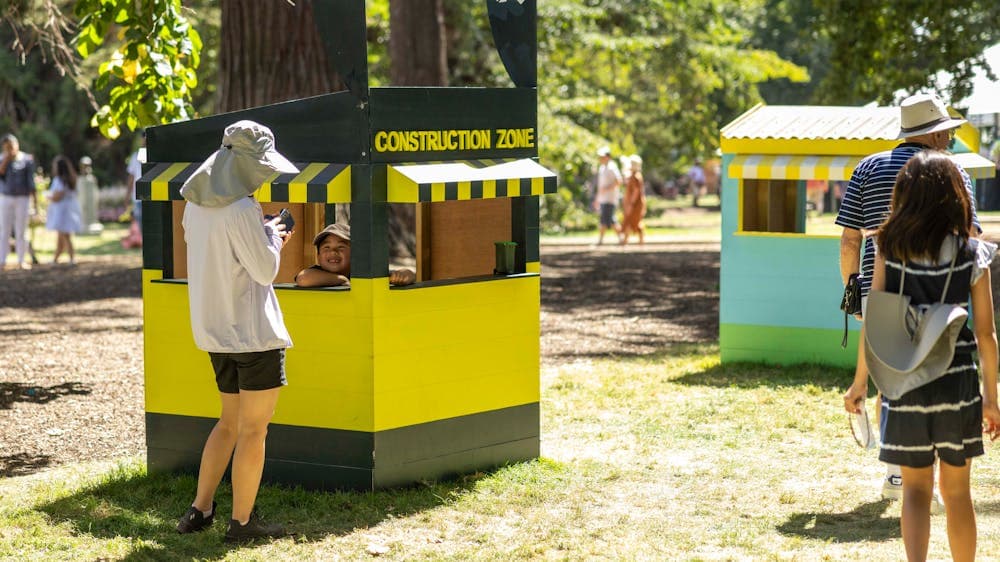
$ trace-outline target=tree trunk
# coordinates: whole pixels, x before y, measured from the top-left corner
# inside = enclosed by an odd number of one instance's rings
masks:
[[[219,63],[219,82],[218,111],[226,112],[333,92],[340,89],[340,82],[328,60],[314,21],[312,0],[297,0],[294,6],[284,1],[236,0],[223,0],[221,4],[221,33]]]
[[[443,0],[390,0],[390,40],[389,44],[391,84],[395,86],[447,86],[446,32]]]
[[[445,15],[443,0],[390,0],[390,39],[389,44],[390,66],[390,81],[393,86],[446,86],[448,80]],[[419,205],[394,204],[389,206],[389,229],[390,251],[394,257],[416,257],[416,215]]]

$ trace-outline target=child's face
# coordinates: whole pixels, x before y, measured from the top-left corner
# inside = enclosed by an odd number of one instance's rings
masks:
[[[351,249],[350,242],[344,240],[334,235],[328,235],[321,243],[318,249],[318,265],[325,271],[342,275],[346,277],[350,277],[350,253]]]

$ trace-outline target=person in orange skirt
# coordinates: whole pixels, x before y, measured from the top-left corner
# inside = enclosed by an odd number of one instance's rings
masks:
[[[640,245],[644,243],[644,227],[643,220],[646,210],[646,201],[644,183],[642,172],[642,158],[634,153],[629,159],[630,166],[626,172],[623,202],[623,244],[627,244],[630,233],[634,232],[638,234]]]

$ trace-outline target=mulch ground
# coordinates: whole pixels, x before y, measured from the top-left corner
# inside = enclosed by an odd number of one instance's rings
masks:
[[[144,450],[144,423],[141,264],[137,256],[84,261],[77,266],[40,266],[30,271],[0,271],[0,476],[24,475],[60,464],[141,454]],[[542,248],[541,346],[543,367],[587,357],[651,354],[674,343],[715,341],[718,331],[718,281],[719,253],[717,244],[687,245],[649,244],[644,248],[548,246]]]

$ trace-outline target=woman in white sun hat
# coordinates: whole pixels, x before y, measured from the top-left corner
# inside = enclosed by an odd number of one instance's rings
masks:
[[[284,535],[282,526],[264,523],[255,512],[254,505],[262,473],[267,429],[277,402],[280,388],[286,384],[284,367],[285,349],[292,346],[272,284],[279,270],[281,250],[291,235],[277,217],[265,222],[262,211],[251,195],[275,173],[298,173],[298,169],[275,149],[273,133],[266,127],[251,121],[240,121],[226,127],[221,146],[193,173],[180,190],[187,203],[182,219],[187,247],[188,287],[192,330],[197,347],[209,353],[222,403],[221,417],[207,439],[202,456],[195,500],[176,526],[179,533],[200,531],[211,525],[215,514],[214,494],[232,457],[232,514],[224,536],[227,543]]]

